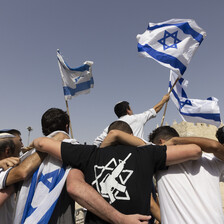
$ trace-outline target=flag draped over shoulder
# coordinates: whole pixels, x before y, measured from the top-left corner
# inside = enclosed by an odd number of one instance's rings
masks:
[[[54,210],[55,206],[60,195],[66,180],[70,167],[65,167],[60,160],[48,155],[41,164],[39,168],[35,172],[32,177],[25,181],[22,186],[18,196],[14,220],[13,224],[41,224],[48,223]],[[53,132],[49,137],[51,137],[58,132]]]
[[[221,123],[220,114],[220,110],[218,105],[218,101],[215,97],[210,97],[206,100],[194,99],[189,99],[186,93],[184,88],[187,87],[188,82],[182,78],[180,78],[174,87],[170,95],[171,98],[174,103],[179,111],[181,116],[184,121],[196,123],[205,123],[214,125],[218,127],[219,127]],[[176,74],[172,71],[170,71],[170,75],[169,88],[170,89],[173,85],[178,76],[177,74]]]
[[[63,88],[65,99],[66,100],[70,99],[74,96],[76,96],[80,94],[89,93],[91,87],[92,89],[94,85],[94,81],[92,75],[92,67],[91,67],[93,63],[92,61],[86,61],[82,66],[75,68],[70,68],[65,62],[59,51],[57,51],[57,55],[59,67],[62,79],[63,84]]]
[[[183,75],[190,61],[196,50],[203,40],[206,35],[205,31],[198,26],[194,20],[188,19],[173,19],[160,23],[149,23],[147,30],[142,34],[137,34],[138,48],[138,52],[143,56],[152,58],[164,66],[169,68],[179,75]]]

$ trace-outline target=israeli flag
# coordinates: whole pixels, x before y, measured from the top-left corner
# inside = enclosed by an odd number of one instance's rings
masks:
[[[182,78],[180,78],[174,87],[170,95],[170,97],[176,106],[178,110],[180,113],[180,115],[184,121],[196,123],[205,123],[214,125],[218,127],[219,127],[221,123],[220,114],[220,110],[218,105],[218,101],[219,100],[214,97],[210,97],[206,100],[194,99],[189,99],[186,93],[184,88],[186,88],[188,83],[187,81]],[[172,71],[170,71],[170,74],[169,89],[172,87],[175,81],[178,77],[179,76]]]
[[[190,61],[196,50],[203,40],[206,35],[205,31],[197,25],[195,21],[190,19],[173,19],[160,23],[149,23],[147,30],[142,34],[137,34],[138,48],[138,52],[143,56],[151,58],[155,60],[164,66],[172,70],[179,75],[183,75]]]
[[[69,167],[65,167],[60,160],[48,155],[41,164],[40,166],[33,175],[33,177],[25,181],[24,182],[19,193],[15,212],[13,224],[43,224],[48,223],[50,219],[62,190],[66,180],[68,174],[71,168]],[[51,137],[61,131],[56,131],[47,137]]]
[[[90,88],[93,88],[94,84],[94,81],[92,75],[92,68],[93,62],[91,61],[86,61],[82,66],[75,68],[71,68],[67,65],[63,59],[58,49],[57,54],[58,62],[61,75],[63,84],[63,88],[65,99],[66,100],[70,99],[74,96],[76,96],[80,94],[85,94],[90,92]]]

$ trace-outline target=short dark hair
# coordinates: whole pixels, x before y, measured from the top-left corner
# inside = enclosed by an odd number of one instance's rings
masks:
[[[11,151],[12,155],[14,153],[15,149],[15,144],[13,140],[11,139],[13,138],[4,138],[0,140],[0,154],[3,152],[5,152],[6,148],[9,147]]]
[[[108,128],[108,133],[112,130],[120,130],[125,132],[129,134],[133,134],[133,132],[129,124],[123,121],[119,121],[121,120],[112,122]]]
[[[221,144],[224,144],[224,126],[222,127],[221,127],[217,130],[216,135],[216,137]]]
[[[155,143],[153,144],[157,144],[161,143],[158,141],[161,139],[168,140],[172,138],[173,137],[179,137],[179,135],[177,131],[173,128],[169,126],[162,126],[158,128],[157,128],[151,133],[150,133],[149,137],[149,141]]]
[[[130,102],[124,101],[117,103],[114,108],[114,111],[118,118],[120,118],[122,116],[127,115],[127,110],[130,110],[129,103]]]
[[[50,108],[44,113],[41,119],[42,129],[43,134],[46,136],[53,132],[58,130],[67,132],[66,131],[66,126],[70,123],[68,114],[64,111],[58,108]]]

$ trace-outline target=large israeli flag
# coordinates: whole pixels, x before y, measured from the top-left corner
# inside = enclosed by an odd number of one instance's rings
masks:
[[[65,167],[60,160],[56,159],[52,156],[48,155],[41,164],[40,166],[33,175],[33,177],[25,181],[24,182],[19,193],[15,212],[13,224],[43,224],[47,223],[50,219],[62,190],[66,180],[70,167]],[[48,136],[49,138],[62,131],[57,131]],[[69,139],[67,140],[74,144],[78,142],[74,139],[71,140]]]
[[[149,57],[155,60],[164,66],[169,68],[179,75],[183,75],[190,61],[196,50],[203,40],[206,35],[205,31],[197,25],[195,21],[190,19],[173,19],[160,23],[149,23],[147,30],[142,34],[137,34],[138,48],[138,52],[145,57]]]
[[[210,97],[206,100],[194,99],[189,99],[184,88],[186,88],[188,83],[187,81],[182,78],[180,78],[174,87],[170,95],[170,97],[176,106],[178,110],[180,113],[180,115],[184,121],[196,123],[205,123],[214,125],[218,127],[219,127],[221,123],[220,114],[220,110],[218,104],[218,99],[214,98],[215,97]],[[178,76],[177,74],[176,74],[172,71],[170,71],[170,75],[169,88],[170,89],[173,85]]]
[[[90,88],[93,88],[94,84],[94,81],[92,75],[92,66],[93,62],[91,61],[86,61],[82,66],[75,68],[71,68],[67,65],[58,49],[57,54],[58,62],[61,75],[63,84],[63,88],[65,99],[66,100],[70,99],[74,96],[76,96],[80,94],[85,94],[90,92]]]

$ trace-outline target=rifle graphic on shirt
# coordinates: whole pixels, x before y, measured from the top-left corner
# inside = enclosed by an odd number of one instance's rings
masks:
[[[110,204],[112,204],[115,200],[115,198],[113,194],[114,191],[117,190],[121,192],[125,192],[127,187],[119,183],[118,182],[116,179],[121,173],[123,171],[124,167],[125,164],[127,160],[131,155],[131,153],[129,153],[127,157],[122,161],[121,160],[117,167],[113,170],[111,174],[107,174],[103,179],[100,184],[101,189],[101,193],[104,194],[108,194],[110,199]]]

